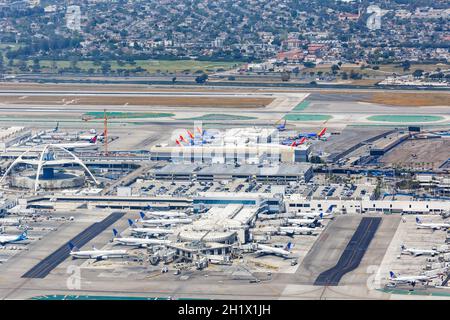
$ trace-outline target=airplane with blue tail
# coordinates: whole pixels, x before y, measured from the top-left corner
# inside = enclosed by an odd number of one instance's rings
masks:
[[[27,231],[26,229],[22,234],[18,235],[0,235],[0,245],[4,246],[5,244],[10,243],[14,243],[29,239],[28,238]]]

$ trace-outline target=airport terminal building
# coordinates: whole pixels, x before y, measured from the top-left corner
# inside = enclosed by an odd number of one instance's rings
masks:
[[[438,200],[390,200],[350,199],[310,199],[297,195],[293,195],[285,200],[286,206],[286,210],[291,213],[299,213],[324,212],[332,208],[332,212],[351,213],[380,213],[391,214],[395,213],[406,214],[438,214],[450,212],[450,201]]]
[[[240,164],[262,164],[263,162],[276,163],[292,163],[305,162],[309,161],[309,156],[312,148],[308,145],[302,145],[294,147],[285,145],[265,143],[267,144],[247,145],[219,145],[181,146],[153,146],[150,150],[150,159],[158,161],[160,160],[178,163],[193,163]]]

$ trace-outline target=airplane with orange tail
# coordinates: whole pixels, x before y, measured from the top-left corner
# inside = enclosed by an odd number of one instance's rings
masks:
[[[301,145],[306,142],[307,138],[306,140],[306,137],[302,137],[304,138],[300,139],[300,141],[294,140],[291,145],[291,147],[295,147]]]
[[[326,127],[322,129],[319,132],[315,133],[299,133],[296,138],[300,138],[304,137],[309,138],[320,138],[326,133],[327,129]]]

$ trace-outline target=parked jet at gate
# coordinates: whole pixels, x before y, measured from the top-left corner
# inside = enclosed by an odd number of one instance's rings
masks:
[[[113,229],[113,236],[114,234],[113,242],[124,245],[133,246],[143,247],[147,247],[155,245],[162,245],[169,244],[172,242],[168,240],[151,239],[147,238],[122,237],[121,236],[116,229]]]
[[[427,255],[429,255],[433,257],[436,255],[439,255],[439,253],[437,250],[429,249],[423,249],[409,248],[405,247],[407,246],[401,245],[401,253],[410,254],[414,256]]]
[[[285,131],[286,129],[286,121],[287,123],[286,118],[283,123],[284,124],[277,125],[276,129],[279,131]]]
[[[416,217],[416,224],[418,229],[426,229],[441,230],[446,230],[450,228],[450,224],[448,223],[426,223],[422,222],[420,218]]]
[[[145,220],[150,219],[154,217],[165,218],[183,218],[187,216],[186,214],[182,212],[162,211],[151,211],[147,213],[141,212],[140,213],[141,219]],[[148,217],[147,214],[149,215],[152,217]]]
[[[287,223],[291,225],[306,226],[315,226],[319,224],[323,221],[322,216],[323,218],[323,214],[320,214],[319,217],[311,218],[304,218],[300,219],[296,218],[294,219],[288,218],[286,221]]]
[[[282,235],[286,235],[290,236],[304,234],[310,235],[318,233],[316,232],[318,231],[314,228],[306,227],[298,227],[294,226],[282,227],[280,226],[278,229],[278,234]]]
[[[72,143],[60,143],[54,145],[70,150],[78,149],[89,148],[94,146],[97,144],[97,140],[98,136],[96,134],[94,137],[87,142],[82,142],[76,143],[78,142]]]
[[[0,235],[0,245],[4,246],[5,244],[9,243],[13,243],[28,239],[27,234],[27,230],[25,230],[22,234],[18,235]]]
[[[135,223],[130,219],[128,219],[128,222],[131,228],[131,232],[134,234],[138,234],[143,235],[150,237],[158,237],[161,235],[173,234],[173,230],[161,228],[141,228],[137,227]]]
[[[73,243],[69,242],[70,254],[73,258],[88,259],[105,260],[111,258],[122,258],[128,255],[126,250],[99,250],[94,247],[93,250],[80,251]]]
[[[390,271],[390,275],[389,279],[392,284],[397,284],[401,283],[406,284],[410,284],[414,286],[417,282],[429,282],[431,279],[431,277],[423,275],[417,276],[396,276],[394,272]]]
[[[273,255],[280,256],[284,258],[290,258],[291,256],[291,250],[293,246],[291,242],[290,242],[286,244],[286,246],[282,249],[260,244],[257,244],[257,250],[256,252],[257,256],[266,255]]]
[[[145,214],[141,213],[141,220],[144,226],[166,226],[182,224],[188,224],[192,223],[192,219],[188,218],[179,218],[159,219],[150,219],[144,220],[143,215],[145,218]]]

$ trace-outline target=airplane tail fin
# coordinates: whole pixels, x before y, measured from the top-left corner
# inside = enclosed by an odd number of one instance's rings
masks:
[[[404,244],[400,244],[402,245],[400,246],[402,251],[406,249],[406,246]]]
[[[421,224],[422,222],[419,217],[416,217],[415,219],[417,224]]]
[[[27,230],[26,230],[19,236],[19,240],[24,240],[28,239],[28,237]]]
[[[120,238],[121,237],[118,231],[114,228],[112,229],[114,238]]]
[[[144,212],[141,211],[139,214],[140,214],[140,219],[143,220],[144,220],[146,216]]]
[[[395,278],[397,277],[393,271],[390,271],[389,274],[390,274],[390,278],[396,279]]]
[[[130,219],[128,219],[128,223],[130,227],[136,227],[135,223],[133,223],[135,222]]]
[[[57,132],[59,128],[59,122],[57,122],[55,129],[54,127],[54,132]]]
[[[71,252],[76,252],[80,250],[71,242],[70,243],[69,241],[68,246]]]
[[[291,251],[291,250],[293,246],[294,245],[290,242],[289,241],[285,247],[286,252],[287,251]]]
[[[93,144],[95,144],[97,141],[97,137],[99,136],[95,135],[92,139],[91,138],[89,142]]]
[[[323,213],[322,211],[319,215],[319,219],[323,219]]]

